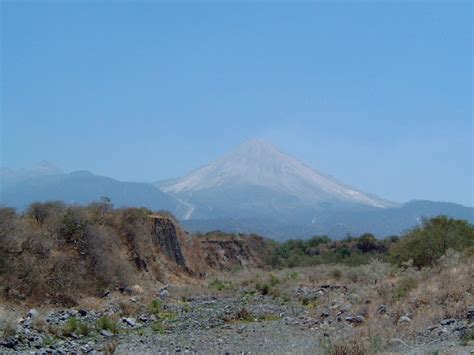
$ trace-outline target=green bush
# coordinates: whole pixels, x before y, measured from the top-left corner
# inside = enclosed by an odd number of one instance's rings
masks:
[[[289,274],[289,278],[293,280],[297,280],[299,275],[296,271],[294,271]]]
[[[417,281],[411,277],[407,277],[407,278],[402,279],[395,289],[393,295],[394,300],[399,300],[406,297],[408,293],[412,290],[417,287]]]
[[[166,327],[161,320],[160,320],[153,322],[152,326],[152,330],[161,334],[163,334],[165,333],[167,328]]]
[[[79,335],[88,336],[91,332],[92,328],[91,327],[88,323],[80,322],[79,323],[77,327],[77,332]]]
[[[258,292],[262,295],[264,296],[269,294],[272,287],[265,283],[261,284],[263,283],[258,282],[255,287]]]
[[[378,244],[376,239],[375,236],[369,233],[366,233],[359,237],[359,238],[357,242],[357,248],[363,252],[369,252],[374,251],[378,249]]]
[[[395,264],[400,266],[412,259],[414,267],[420,268],[433,265],[449,248],[458,251],[462,251],[474,246],[474,227],[466,221],[449,218],[445,216],[439,216],[428,220],[425,219],[421,227],[414,228],[402,237],[399,242],[393,245],[390,252],[390,260]]]
[[[343,264],[353,266],[367,264],[374,258],[383,260],[387,257],[389,246],[394,243],[397,239],[378,240],[371,234],[367,233],[358,238],[348,237],[341,241],[332,241],[326,236],[316,236],[306,240],[291,240],[275,245],[272,253],[267,259],[273,268],[290,268],[304,266],[313,266],[323,264]]]
[[[119,332],[119,327],[117,323],[110,318],[106,316],[104,316],[97,320],[96,327],[99,330],[106,330],[116,334]]]
[[[164,308],[161,300],[160,299],[156,299],[152,301],[149,308],[151,313],[155,315],[156,315],[160,314],[163,310],[163,308]]]
[[[232,283],[228,281],[222,281],[216,278],[209,283],[208,287],[211,288],[216,289],[219,291],[221,291],[227,289],[232,289]]]
[[[88,231],[88,228],[90,224],[90,221],[86,220],[81,209],[77,208],[69,207],[66,212],[63,218],[62,225],[59,232],[62,237],[69,243],[76,243],[83,240]]]
[[[70,317],[65,324],[62,329],[62,332],[64,336],[69,336],[77,330],[78,326],[78,321],[76,317]]]
[[[279,284],[280,282],[279,278],[276,276],[272,274],[270,277],[270,285],[273,287]]]

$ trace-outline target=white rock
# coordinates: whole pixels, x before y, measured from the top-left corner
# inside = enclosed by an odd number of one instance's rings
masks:
[[[32,318],[38,317],[39,313],[36,309],[32,308],[34,309],[30,309],[27,314],[27,317]]]
[[[407,316],[401,316],[399,319],[398,323],[401,324],[406,324],[411,322],[412,320]]]
[[[134,327],[136,323],[136,320],[134,318],[128,317],[130,318],[124,318],[121,320],[131,327]]]

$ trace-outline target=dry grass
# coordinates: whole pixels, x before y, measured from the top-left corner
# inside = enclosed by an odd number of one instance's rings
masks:
[[[366,321],[359,326],[353,329],[352,338],[332,348],[335,354],[357,354],[364,347],[366,353],[382,350],[390,338],[406,337],[411,338],[420,330],[437,323],[446,318],[464,319],[468,306],[474,304],[474,258],[464,259],[454,257],[430,268],[418,270],[412,268],[400,269],[392,267],[388,264],[376,261],[366,265],[351,267],[340,265],[323,265],[311,267],[288,269],[269,272],[261,270],[248,270],[237,273],[216,275],[218,279],[232,284],[235,289],[243,288],[257,292],[263,283],[269,287],[268,294],[276,298],[297,302],[294,292],[297,287],[303,286],[316,289],[323,285],[341,286],[338,290],[326,291],[325,295],[313,300],[304,300],[310,314],[316,317],[320,315],[322,309],[336,310],[346,304],[351,304],[350,313],[364,316]],[[408,324],[398,324],[399,317],[408,314],[413,321]],[[388,310],[386,314],[379,314],[378,309],[380,305],[386,305]],[[219,292],[229,293],[233,291],[224,290]],[[351,339],[360,339],[354,344]]]
[[[16,323],[14,318],[13,317],[9,317],[2,320],[1,319],[0,326],[0,338],[1,338],[5,339],[14,335],[15,335],[16,331]]]

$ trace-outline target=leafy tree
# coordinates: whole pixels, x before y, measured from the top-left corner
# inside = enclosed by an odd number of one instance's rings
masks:
[[[413,259],[413,265],[419,268],[432,265],[449,249],[461,251],[470,247],[474,246],[474,226],[463,220],[458,220],[444,216],[440,216],[429,219],[424,219],[421,227],[414,228],[405,235],[391,248],[390,255],[392,261],[399,265]]]
[[[79,208],[69,207],[64,215],[61,228],[59,232],[60,234],[67,242],[76,244],[81,241],[87,234],[90,221],[85,218],[83,211]]]
[[[308,239],[306,243],[307,247],[316,247],[322,244],[327,244],[331,242],[331,239],[327,236],[315,236]]]
[[[359,237],[359,238],[356,245],[358,249],[365,253],[377,250],[378,248],[378,244],[376,239],[375,236],[369,233],[366,233]]]

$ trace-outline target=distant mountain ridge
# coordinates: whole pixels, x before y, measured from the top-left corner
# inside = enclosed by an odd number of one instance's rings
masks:
[[[0,186],[0,203],[20,209],[24,209],[33,201],[61,200],[67,203],[80,204],[86,204],[98,200],[104,196],[109,197],[117,207],[126,206],[141,206],[156,210],[164,209],[172,211],[177,210],[179,203],[173,197],[169,196],[147,183],[123,182],[93,174],[87,171],[79,171],[66,174],[42,174],[20,179]]]
[[[2,185],[14,184],[27,179],[34,177],[51,175],[62,174],[63,172],[60,168],[51,163],[47,161],[43,161],[36,164],[32,169],[20,169],[0,168],[0,181]]]
[[[270,143],[257,139],[252,139],[241,144],[232,152],[184,177],[153,183],[124,182],[82,171],[66,173],[45,161],[33,169],[0,169],[0,204],[23,209],[33,201],[62,200],[68,203],[86,204],[106,196],[110,198],[116,207],[144,207],[154,210],[168,210],[178,217],[188,230],[205,232],[218,229],[230,232],[255,233],[279,239],[306,237],[317,234],[326,234],[332,237],[343,237],[348,233],[357,234],[371,232],[381,236],[397,234],[420,223],[422,218],[442,214],[474,222],[474,208],[446,202],[416,201],[400,204],[362,191],[338,181],[330,176],[314,170],[296,159],[281,152]]]

